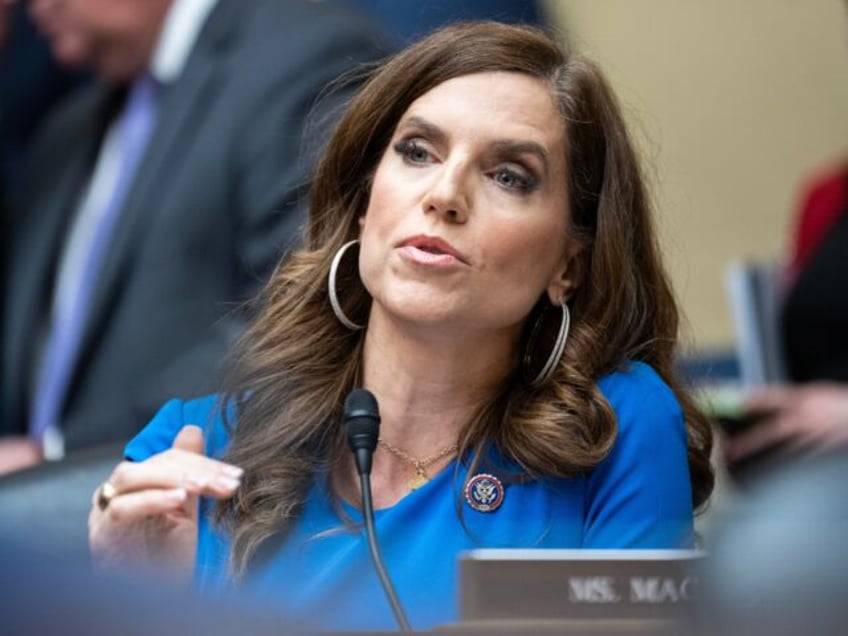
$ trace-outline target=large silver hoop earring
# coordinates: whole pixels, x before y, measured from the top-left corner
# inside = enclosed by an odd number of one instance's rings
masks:
[[[540,371],[534,376],[532,370],[534,354],[538,344],[541,340],[542,325],[544,321],[544,311],[538,316],[530,332],[522,361],[525,380],[528,385],[533,388],[538,388],[549,380],[560,361],[564,351],[570,327],[570,312],[564,299],[561,303],[562,313],[558,332],[552,348]]]
[[[352,246],[359,243],[358,239],[347,242],[334,255],[329,274],[328,283],[329,298],[332,310],[337,319],[347,328],[354,331],[363,329],[365,325],[360,325],[352,321],[344,312],[339,301],[336,287],[337,281],[338,269],[342,259],[347,250]]]

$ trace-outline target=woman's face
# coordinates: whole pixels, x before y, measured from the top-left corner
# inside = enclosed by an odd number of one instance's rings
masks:
[[[376,169],[369,204],[361,223],[360,271],[363,282],[374,299],[373,311],[386,311],[395,318],[415,324],[450,326],[453,334],[475,329],[516,331],[544,291],[554,303],[561,300],[571,285],[569,262],[576,244],[567,237],[568,215],[565,155],[565,126],[546,84],[535,78],[520,73],[488,72],[458,77],[442,83],[414,101],[402,117]]]

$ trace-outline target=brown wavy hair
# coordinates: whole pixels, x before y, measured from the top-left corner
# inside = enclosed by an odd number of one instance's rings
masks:
[[[530,476],[573,476],[591,470],[609,453],[617,433],[615,414],[596,385],[599,378],[636,359],[651,365],[675,393],[686,418],[693,505],[704,504],[713,487],[711,428],[673,373],[679,319],[677,305],[660,258],[644,178],[616,98],[598,68],[583,57],[567,53],[548,34],[534,28],[475,21],[447,27],[423,39],[376,68],[348,106],[329,141],[312,183],[306,246],[279,265],[262,294],[258,314],[236,349],[234,370],[224,399],[238,402],[238,424],[233,431],[227,459],[245,469],[243,485],[234,498],[217,504],[216,519],[232,534],[232,572],[242,575],[259,547],[274,535],[280,537],[301,512],[314,474],[333,475],[348,459],[340,421],[344,395],[359,384],[364,331],[351,332],[336,320],[329,305],[327,277],[334,254],[346,242],[359,236],[358,219],[367,208],[372,176],[399,120],[414,100],[446,80],[474,73],[498,71],[524,73],[547,83],[565,121],[569,195],[570,233],[584,244],[578,268],[582,282],[571,297],[572,326],[564,355],[552,378],[537,390],[526,386],[518,368],[467,425],[460,440],[460,456],[492,443]],[[348,314],[365,325],[370,299],[354,272],[338,283]]]

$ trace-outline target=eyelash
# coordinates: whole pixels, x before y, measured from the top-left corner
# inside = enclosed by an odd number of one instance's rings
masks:
[[[499,185],[522,194],[526,194],[535,190],[537,185],[537,179],[532,175],[515,169],[510,167],[498,167],[492,174],[494,181]],[[508,185],[497,179],[506,175],[517,182],[512,185]]]
[[[414,164],[422,164],[427,162],[427,160],[431,158],[431,153],[427,150],[415,139],[405,139],[400,141],[399,141],[394,145],[394,149],[406,162]],[[422,160],[416,160],[411,155],[416,152],[420,152],[425,154],[427,156]]]
[[[536,177],[528,172],[511,167],[500,166],[488,174],[497,185],[520,194],[528,194],[536,189],[537,183]],[[403,158],[405,162],[414,165],[427,164],[433,155],[414,138],[400,140],[393,145],[394,151]],[[503,177],[507,177],[515,181],[512,185],[506,184],[498,179]],[[417,158],[413,157],[414,153],[423,153]]]

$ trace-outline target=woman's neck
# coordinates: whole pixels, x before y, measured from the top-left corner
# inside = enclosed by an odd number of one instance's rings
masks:
[[[363,386],[376,395],[381,416],[380,437],[382,441],[374,456],[371,482],[374,506],[379,509],[391,506],[446,467],[456,455],[455,445],[482,404],[488,401],[515,365],[517,334],[508,330],[494,334],[459,333],[444,327],[414,327],[399,323],[379,311],[372,311],[365,339],[363,355]],[[340,495],[352,501],[359,499],[352,462],[339,484]],[[422,480],[414,461],[426,463]]]
[[[364,386],[377,395],[382,419],[381,436],[415,456],[425,456],[456,442],[462,430],[483,402],[487,401],[514,366],[515,335],[506,332],[500,336],[447,333],[445,327],[412,329],[397,323],[383,313],[373,312],[369,324],[364,346],[363,365]]]

